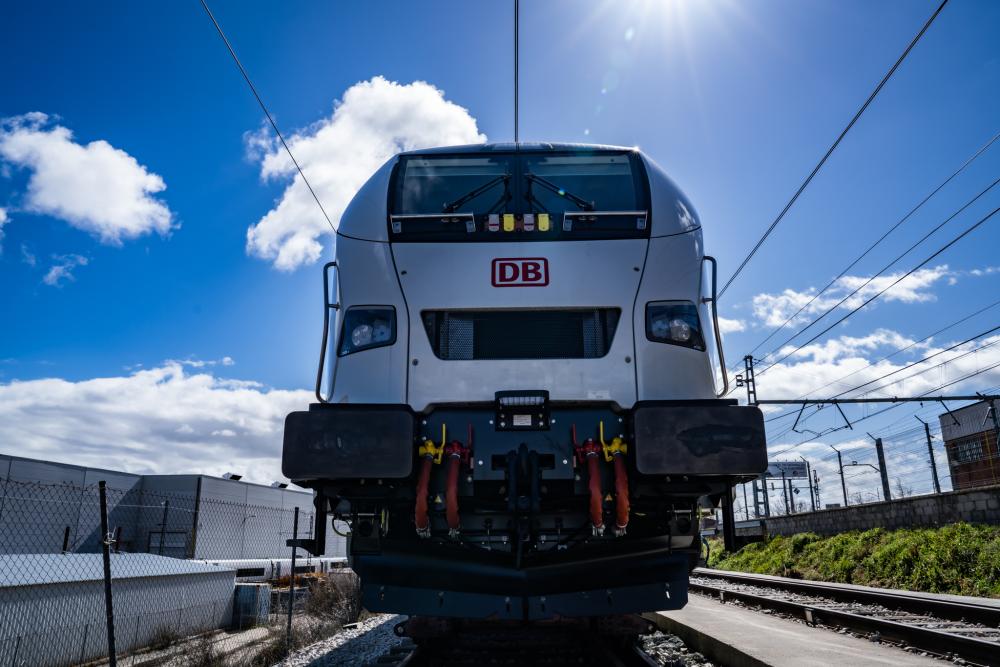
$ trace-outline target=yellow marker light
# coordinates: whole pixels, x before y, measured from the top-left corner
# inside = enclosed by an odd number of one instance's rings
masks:
[[[539,213],[537,217],[537,226],[539,231],[544,232],[549,231],[550,227],[550,221],[549,214],[545,213]]]
[[[515,227],[515,219],[513,214],[506,214],[506,212],[503,216],[503,232],[510,232],[514,231]]]

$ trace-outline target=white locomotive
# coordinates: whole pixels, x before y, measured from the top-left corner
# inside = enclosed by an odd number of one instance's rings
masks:
[[[715,311],[715,261],[704,254],[700,222],[692,205],[662,170],[636,149],[601,146],[521,143],[450,147],[404,153],[388,161],[359,191],[339,223],[335,259],[323,271],[327,319],[317,385],[317,404],[286,419],[282,472],[293,481],[316,490],[317,540],[301,543],[317,553],[328,515],[351,524],[350,563],[361,579],[367,609],[433,616],[516,619],[603,615],[682,607],[686,603],[687,577],[700,549],[697,534],[697,503],[727,501],[733,484],[759,475],[766,466],[763,419],[759,410],[722,399],[727,384]]]

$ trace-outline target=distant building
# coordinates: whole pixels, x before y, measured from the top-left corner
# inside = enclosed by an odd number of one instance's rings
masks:
[[[0,455],[0,554],[60,553],[65,545],[67,552],[97,552],[100,547],[97,483],[103,479],[108,487],[109,528],[119,538],[117,545],[121,552],[149,553],[178,558],[217,559],[289,558],[292,550],[284,545],[293,532],[294,507],[300,508],[299,538],[310,537],[313,524],[313,494],[307,491],[267,486],[203,475],[140,475],[4,455]],[[327,529],[326,555],[345,556],[346,539]]]
[[[989,402],[981,401],[941,414],[939,418],[942,434],[948,459],[953,489],[959,490],[982,486],[1000,484],[1000,460],[997,443],[997,424]]]

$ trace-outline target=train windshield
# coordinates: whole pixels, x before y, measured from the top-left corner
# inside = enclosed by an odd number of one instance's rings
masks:
[[[403,156],[394,174],[389,201],[391,238],[395,241],[532,241],[648,237],[648,184],[637,154],[623,151],[561,153],[525,150],[519,153],[491,153],[456,155]]]

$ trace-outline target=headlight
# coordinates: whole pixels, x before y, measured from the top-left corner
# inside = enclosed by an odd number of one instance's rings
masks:
[[[646,335],[648,340],[655,342],[673,344],[700,350],[706,349],[701,329],[696,305],[688,301],[678,301],[674,302],[651,302],[646,305]]]
[[[366,307],[352,307],[346,311],[342,326],[341,341],[338,354],[341,356],[368,349],[391,345],[395,342],[396,332],[395,309],[390,306],[368,306]]]

